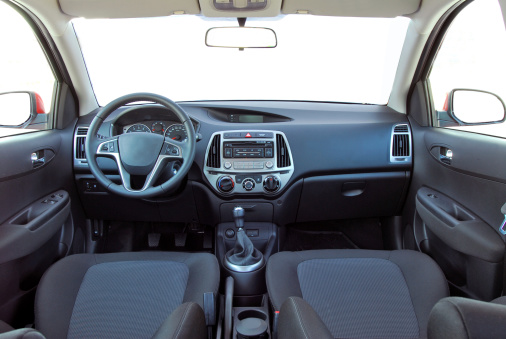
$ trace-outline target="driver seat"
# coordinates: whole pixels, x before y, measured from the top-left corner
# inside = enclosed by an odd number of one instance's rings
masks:
[[[207,330],[203,307],[203,295],[208,292],[217,293],[219,285],[219,266],[215,256],[207,253],[133,252],[135,253],[82,254],[72,255],[57,262],[44,274],[37,291],[35,303],[35,327],[47,338],[170,338],[207,338]]]

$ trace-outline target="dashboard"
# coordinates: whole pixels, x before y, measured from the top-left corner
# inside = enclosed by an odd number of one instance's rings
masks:
[[[178,103],[190,117],[197,134],[195,159],[180,189],[169,197],[152,201],[127,199],[109,194],[98,186],[88,167],[83,147],[88,127],[97,112],[93,112],[80,118],[75,129],[74,150],[75,179],[88,217],[96,219],[185,222],[203,222],[210,224],[232,221],[232,208],[238,204],[249,209],[248,215],[260,222],[272,222],[282,225],[293,222],[396,215],[402,206],[410,178],[412,163],[410,126],[407,117],[385,106],[299,102],[253,101],[208,101],[204,102]],[[126,133],[158,133],[182,142],[187,134],[176,115],[162,107],[149,104],[118,108],[105,120],[98,133],[106,137]],[[112,181],[120,179],[115,161],[105,158],[99,158],[99,166]],[[118,204],[126,206],[118,211]]]

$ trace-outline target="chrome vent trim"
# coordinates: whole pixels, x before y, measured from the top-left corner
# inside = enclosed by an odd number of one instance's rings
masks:
[[[288,149],[287,144],[284,138],[281,134],[277,134],[276,137],[276,145],[277,167],[279,168],[291,167],[290,153]]]
[[[85,128],[81,127],[77,129],[74,141],[74,156],[76,160],[86,160],[85,146],[86,136],[89,128]]]
[[[409,124],[398,124],[393,127],[392,132],[391,138],[390,157],[390,162],[396,162],[394,163],[403,162],[410,162],[412,157],[412,141]]]
[[[218,135],[215,135],[209,148],[207,160],[207,167],[214,168],[221,168],[221,142],[220,144],[221,139],[220,134],[216,134]]]

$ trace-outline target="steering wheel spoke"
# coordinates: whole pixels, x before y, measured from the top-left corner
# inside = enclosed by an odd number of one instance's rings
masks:
[[[119,157],[114,157],[117,163],[121,178],[123,187],[129,192],[138,193],[145,191],[150,188],[154,187],[157,180],[168,162],[171,161],[171,158],[164,156],[160,155],[157,160],[153,168],[150,173],[146,176],[145,183],[141,189],[136,189],[132,188],[131,176],[129,172],[125,169]]]

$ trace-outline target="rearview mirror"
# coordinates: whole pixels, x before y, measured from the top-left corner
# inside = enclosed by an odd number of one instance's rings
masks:
[[[254,27],[216,27],[208,30],[206,34],[206,45],[210,47],[237,48],[241,49],[248,48],[275,48],[277,45],[277,37],[274,31],[268,28]]]
[[[37,113],[44,110],[42,100],[35,92],[16,92],[0,93],[0,126],[5,127],[18,127],[20,128],[25,127],[33,120],[37,117]]]
[[[506,108],[501,98],[493,93],[478,90],[464,89],[455,89],[450,92],[449,97],[448,113],[461,125],[474,125],[500,123],[505,121],[506,115]]]

